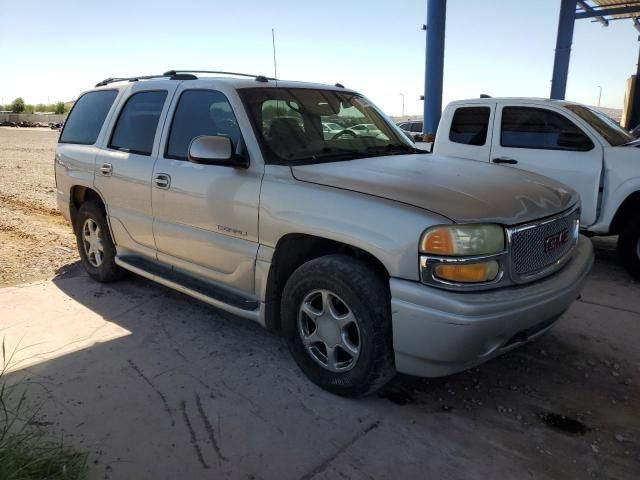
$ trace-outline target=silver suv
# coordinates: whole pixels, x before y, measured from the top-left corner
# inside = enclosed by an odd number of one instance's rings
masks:
[[[74,227],[82,263],[91,277],[104,283],[118,279],[128,270],[283,334],[297,364],[314,383],[339,395],[363,395],[382,387],[397,371],[420,376],[443,376],[478,365],[545,332],[577,297],[593,261],[592,244],[578,233],[579,201],[575,191],[544,177],[473,161],[440,158],[421,151],[369,100],[350,89],[236,74],[199,77],[203,72],[171,71],[159,76],[106,80],[79,97],[61,133],[55,159],[58,206]],[[374,136],[356,135],[351,126],[373,124],[379,133]],[[338,125],[330,136],[322,125]]]

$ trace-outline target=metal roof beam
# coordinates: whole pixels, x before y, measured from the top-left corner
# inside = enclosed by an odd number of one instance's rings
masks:
[[[633,14],[635,13],[640,14],[640,4],[634,4],[625,6],[617,7],[594,9],[593,8],[589,11],[576,12],[575,19],[581,19],[599,17],[597,16],[603,17],[611,15],[618,15]]]
[[[578,0],[576,4],[586,12],[594,12],[593,8],[584,1],[582,0]],[[604,27],[608,27],[610,25],[609,24],[608,20],[603,17],[599,15],[595,17],[594,17],[596,21],[600,22]]]

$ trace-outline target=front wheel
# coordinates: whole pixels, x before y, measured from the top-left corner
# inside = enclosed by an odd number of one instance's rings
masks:
[[[636,216],[627,221],[619,237],[618,244],[618,250],[622,263],[625,268],[636,280],[640,280],[640,216]]]
[[[333,393],[345,396],[357,396],[369,394],[380,388],[391,379],[395,372],[392,342],[390,296],[388,288],[381,275],[363,261],[344,255],[330,255],[309,261],[297,269],[286,283],[281,301],[283,332],[290,350],[296,362],[309,379],[321,387]]]

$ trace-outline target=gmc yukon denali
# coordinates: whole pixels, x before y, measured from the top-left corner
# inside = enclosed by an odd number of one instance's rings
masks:
[[[298,366],[313,382],[334,393],[349,396],[364,395],[381,387],[397,372],[420,376],[441,376],[467,369],[512,349],[547,331],[578,295],[594,259],[590,241],[579,235],[580,202],[574,190],[539,175],[467,160],[425,155],[367,98],[338,84],[332,86],[276,80],[260,76],[203,72],[169,71],[163,75],[105,80],[78,98],[60,135],[55,158],[58,207],[73,226],[82,263],[91,278],[103,282],[115,281],[128,270],[282,334]],[[365,124],[374,126],[360,133],[350,127]],[[328,136],[324,124],[336,125]]]

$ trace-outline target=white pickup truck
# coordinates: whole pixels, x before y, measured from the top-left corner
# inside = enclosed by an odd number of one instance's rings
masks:
[[[580,194],[582,207],[580,220],[583,233],[590,235],[619,235],[618,249],[624,266],[636,279],[640,278],[640,143],[608,117],[586,106],[567,101],[527,98],[481,98],[451,102],[443,113],[432,149],[437,154],[500,164],[534,172],[554,179],[574,188]]]

